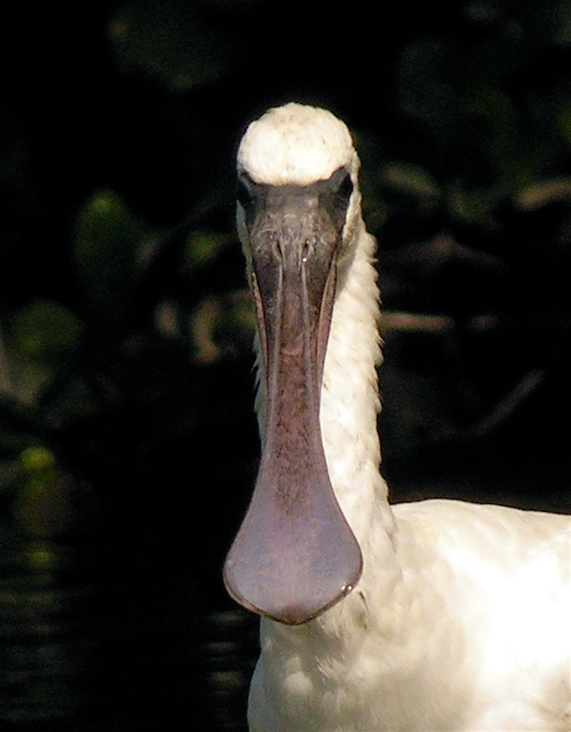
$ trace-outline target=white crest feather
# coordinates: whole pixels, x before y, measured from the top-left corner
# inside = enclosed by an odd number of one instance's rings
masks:
[[[345,166],[355,182],[358,166],[358,161],[348,127],[327,110],[293,103],[271,109],[259,119],[251,123],[242,139],[238,153],[238,168],[247,172],[255,182],[277,185],[295,184],[304,185],[329,178],[338,168]]]

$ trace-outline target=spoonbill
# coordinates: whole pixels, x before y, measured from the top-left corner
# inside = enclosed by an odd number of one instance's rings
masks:
[[[347,126],[327,110],[292,103],[270,110],[249,126],[239,146],[237,222],[257,315],[258,414],[263,456],[248,512],[225,561],[224,578],[229,593],[245,607],[261,615],[261,653],[251,684],[248,715],[251,732],[450,732],[571,731],[571,521],[567,516],[440,499],[389,506],[387,487],[380,473],[380,448],[377,433],[379,402],[376,368],[380,361],[379,295],[374,264],[375,242],[364,226],[358,182],[359,161]]]

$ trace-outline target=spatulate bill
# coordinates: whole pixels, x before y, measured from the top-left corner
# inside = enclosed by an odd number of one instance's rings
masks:
[[[248,512],[225,562],[225,580],[229,593],[246,608],[290,625],[307,622],[342,599],[359,580],[363,563],[359,546],[338,504],[329,477],[320,428],[320,396],[324,361],[334,302],[336,279],[335,255],[342,235],[343,217],[339,215],[338,190],[345,178],[339,171],[331,179],[309,186],[257,187],[250,180],[252,211],[245,210],[249,228],[253,288],[262,349],[266,397],[262,457],[258,477]]]

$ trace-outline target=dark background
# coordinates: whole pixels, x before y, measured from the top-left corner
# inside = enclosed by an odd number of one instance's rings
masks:
[[[384,468],[395,501],[442,495],[567,513],[570,507],[569,475],[571,208],[571,9],[568,2],[472,2],[330,5],[262,0],[87,2],[73,7],[16,5],[6,11],[1,31],[0,162],[0,717],[3,730],[243,730],[245,695],[255,653],[256,621],[225,598],[220,567],[248,499],[258,459],[251,349],[253,325],[234,225],[234,156],[245,125],[268,107],[292,100],[328,107],[350,124],[361,156],[366,221],[378,239],[386,364],[381,371]]]

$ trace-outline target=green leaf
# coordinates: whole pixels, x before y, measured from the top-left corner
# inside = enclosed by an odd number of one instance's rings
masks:
[[[232,56],[229,38],[225,32],[204,20],[185,3],[167,2],[156,0],[145,0],[125,4],[117,10],[109,25],[109,34],[115,48],[119,64],[127,71],[138,68],[151,72],[176,91],[186,90],[218,80],[229,68]]]
[[[222,251],[236,239],[228,233],[222,233],[199,231],[192,231],[187,238],[187,264],[190,270],[193,271],[214,261]]]
[[[61,362],[61,360],[74,354],[80,342],[83,331],[83,324],[76,315],[64,306],[52,301],[37,299],[30,302],[13,316],[10,326],[10,346],[20,357],[38,362],[53,364]]]
[[[22,531],[29,536],[48,538],[56,536],[71,528],[74,519],[73,498],[76,486],[71,476],[63,472],[57,463],[56,457],[48,448],[41,446],[32,446],[23,451],[20,456],[22,479],[13,501],[12,512]]]
[[[464,111],[475,119],[476,128],[483,132],[482,138],[485,145],[499,164],[503,166],[505,157],[511,159],[518,151],[518,141],[519,121],[517,113],[511,99],[499,87],[482,84],[474,84],[469,87],[464,104]]]
[[[459,182],[450,187],[448,194],[448,204],[452,215],[456,220],[473,225],[484,227],[489,230],[496,229],[498,225],[494,214],[497,204],[497,195],[495,189],[467,189]]]
[[[28,303],[12,316],[7,331],[6,346],[10,376],[10,389],[14,396],[27,404],[32,404],[43,389],[60,369],[66,366],[76,355],[83,339],[84,324],[78,317],[65,307],[53,301],[35,299]]]
[[[414,198],[423,199],[429,201],[433,201],[439,198],[440,194],[439,186],[430,173],[421,167],[412,163],[398,162],[387,164],[382,170],[382,178],[385,184],[396,191]]]
[[[75,229],[75,260],[78,278],[86,300],[95,314],[107,320],[109,324],[120,325],[130,313],[137,272],[137,255],[146,231],[143,224],[128,208],[120,197],[110,190],[102,190],[93,195],[85,204],[79,213]]]
[[[201,301],[192,314],[190,323],[195,361],[202,364],[213,363],[223,358],[237,353],[250,351],[255,328],[255,318],[250,295],[247,290],[239,290],[229,292],[220,296],[210,296]]]

